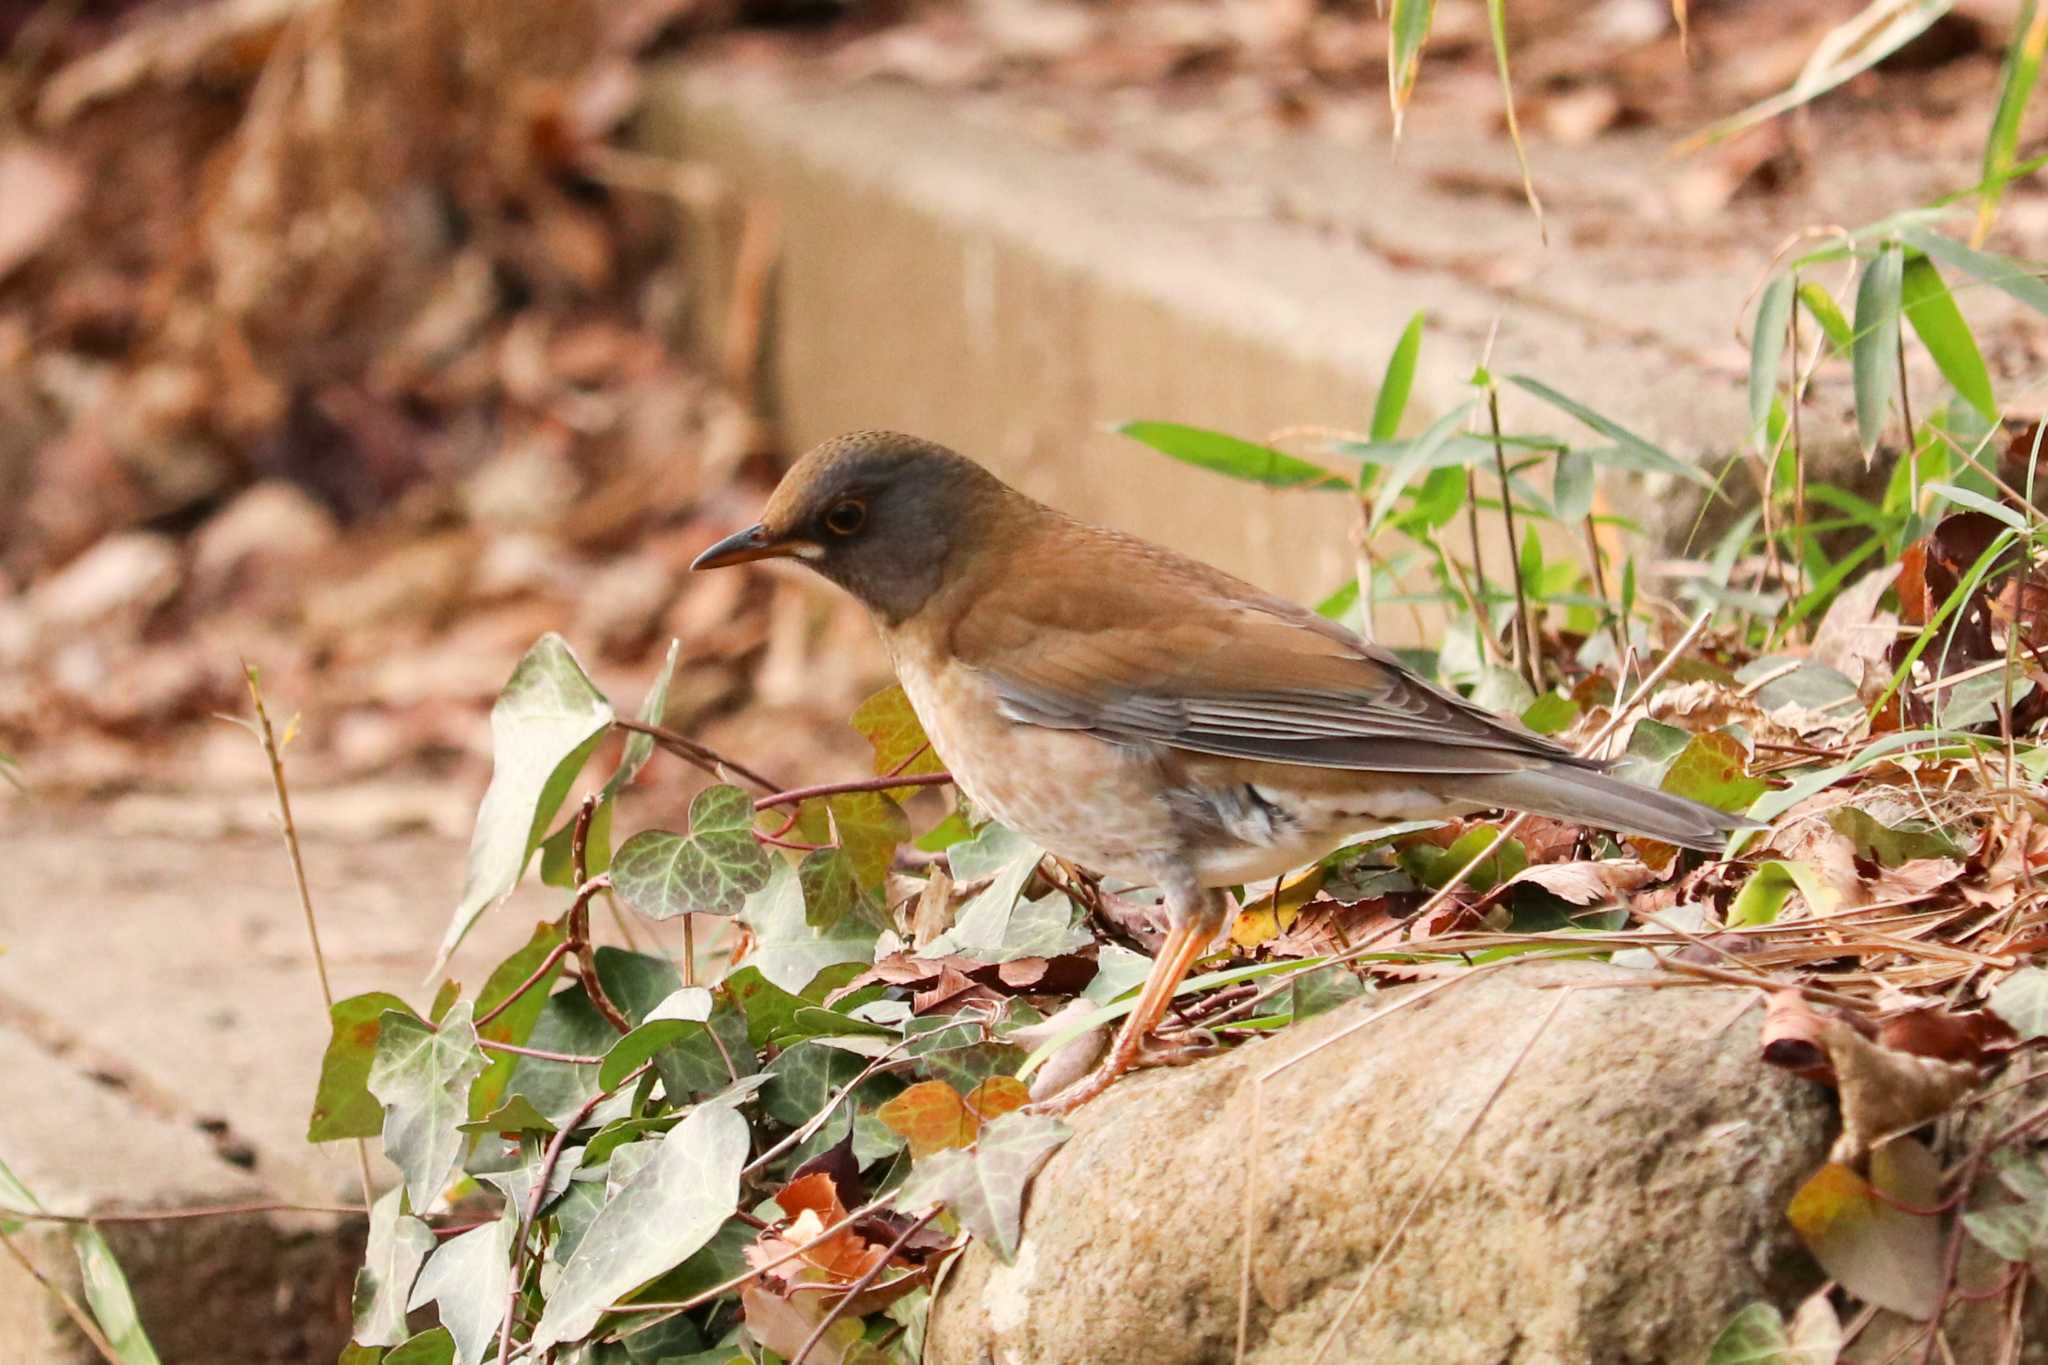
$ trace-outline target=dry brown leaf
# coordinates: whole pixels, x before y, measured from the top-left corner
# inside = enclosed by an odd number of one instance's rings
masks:
[[[1833,1148],[1835,1161],[1856,1162],[1876,1145],[1943,1114],[1970,1090],[1977,1080],[1977,1068],[1969,1062],[1897,1050],[1865,1035],[1870,1025],[1815,1010],[1793,990],[1781,990],[1771,998],[1763,1028],[1763,1059],[1807,1078],[1834,1085],[1839,1094],[1844,1131]],[[1921,1040],[1911,1029],[1902,1025],[1899,1036]]]
[[[1581,906],[1622,899],[1652,881],[1658,874],[1640,860],[1629,859],[1555,863],[1528,867],[1510,879],[1508,885],[1527,883],[1536,885],[1571,904]]]

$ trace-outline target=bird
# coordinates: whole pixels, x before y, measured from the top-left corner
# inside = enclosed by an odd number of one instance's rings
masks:
[[[1041,1107],[1062,1114],[1097,1096],[1139,1058],[1185,976],[1227,923],[1230,890],[1310,864],[1372,827],[1510,808],[1714,851],[1732,830],[1757,827],[1743,817],[1609,775],[1605,766],[1429,682],[1348,628],[1198,560],[1119,531],[1091,525],[1024,495],[966,456],[916,436],[868,429],[814,446],[786,471],[754,524],[716,542],[692,561],[698,571],[772,558],[794,559],[846,591],[870,612],[907,699],[956,786],[980,811],[1069,862],[1160,890],[1168,928],[1134,1006],[1098,1068]]]

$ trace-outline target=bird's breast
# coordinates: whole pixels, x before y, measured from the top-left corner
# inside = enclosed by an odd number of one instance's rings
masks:
[[[1147,880],[1160,857],[1177,847],[1175,817],[1163,801],[1155,762],[1140,750],[1107,742],[1087,733],[1018,723],[999,712],[995,688],[985,674],[922,647],[907,631],[885,634],[897,676],[932,746],[960,788],[980,810],[1052,852],[1097,870],[1136,880]]]

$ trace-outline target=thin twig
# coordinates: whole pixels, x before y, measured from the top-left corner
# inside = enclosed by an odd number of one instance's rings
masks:
[[[3,1216],[9,1221],[44,1222],[72,1225],[135,1224],[274,1213],[313,1213],[364,1216],[370,1211],[361,1206],[292,1203],[288,1201],[257,1201],[240,1203],[196,1206],[178,1209],[121,1211],[84,1214],[62,1214],[39,1209],[25,1210],[7,1207]]]
[[[722,781],[728,771],[741,777],[765,791],[775,792],[783,785],[679,732],[657,724],[615,717],[612,723],[617,728],[651,737],[663,748]]]
[[[484,1014],[475,1018],[473,1022],[477,1028],[482,1028],[512,1006],[516,1001],[548,976],[571,950],[571,943],[565,938],[561,943],[557,944],[529,977]]]
[[[913,1222],[891,1242],[880,1257],[850,1285],[807,1337],[791,1359],[789,1365],[804,1365],[811,1351],[816,1347],[832,1324],[842,1316],[856,1297],[878,1278],[879,1274],[913,1237],[938,1216],[939,1209],[935,1206]]]
[[[48,1278],[19,1248],[4,1228],[0,1226],[0,1244],[28,1275],[32,1278],[57,1302],[79,1331],[109,1365],[123,1365],[123,1361],[94,1319],[68,1292]]]
[[[255,713],[255,728],[270,769],[287,853],[291,864],[324,1005],[331,1020],[334,997],[318,929],[299,839],[290,805],[281,751],[268,715],[257,670],[244,659],[243,670]],[[366,1211],[375,1199],[367,1141],[359,1136],[354,1140],[361,1191]]]
[[[924,774],[904,774],[824,784],[778,791],[757,799],[754,804],[757,811],[786,805],[799,804],[806,800],[833,795],[887,791],[904,786],[927,786],[946,785],[953,781],[949,772]]]

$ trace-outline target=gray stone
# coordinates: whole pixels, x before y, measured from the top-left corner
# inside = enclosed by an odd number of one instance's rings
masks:
[[[1473,978],[1382,1016],[1310,1057],[1303,1054],[1401,997],[1386,991],[1219,1059],[1128,1079],[1074,1117],[1076,1135],[1036,1176],[1015,1265],[972,1247],[944,1286],[931,1320],[926,1365],[1033,1365],[1077,1361],[1155,1365],[1231,1361],[1236,1334],[1244,1179],[1257,1156],[1248,1361],[1305,1362],[1330,1324],[1340,1323],[1328,1361],[1669,1363],[1696,1360],[1736,1309],[1763,1298],[1789,1309],[1822,1278],[1783,1218],[1787,1199],[1825,1160],[1833,1126],[1826,1092],[1758,1061],[1756,1007],[1731,1020],[1729,993],[1626,988],[1641,975],[1595,964],[1529,964]],[[1502,1086],[1508,1066],[1565,986],[1576,986]],[[1305,1060],[1266,1080],[1254,1128],[1254,1077],[1297,1055]],[[1351,1306],[1362,1273],[1398,1237],[1369,1289]],[[1448,1154],[1449,1166],[1406,1228],[1400,1227]]]

